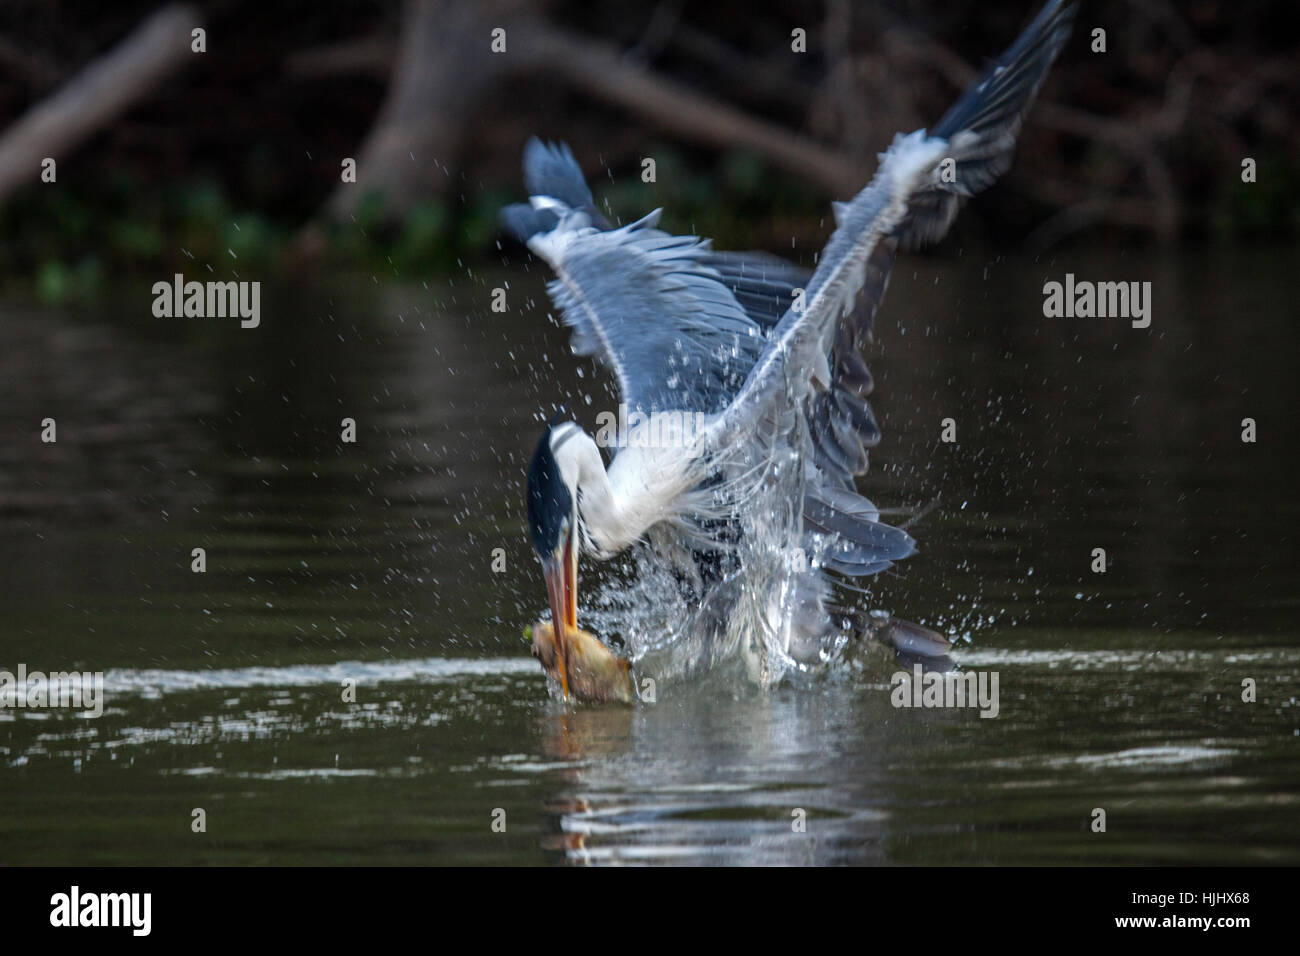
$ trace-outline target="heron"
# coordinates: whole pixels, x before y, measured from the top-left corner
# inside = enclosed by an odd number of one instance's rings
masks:
[[[855,485],[882,433],[867,400],[874,383],[863,357],[897,252],[927,245],[946,235],[962,203],[1007,171],[1026,115],[1072,28],[1074,5],[1052,0],[932,128],[894,136],[870,182],[851,201],[833,203],[835,228],[811,273],[770,254],[716,251],[708,240],[660,230],[661,209],[620,227],[601,214],[570,148],[531,138],[524,150],[524,180],[531,199],[502,210],[502,225],[554,271],[547,290],[572,335],[573,352],[596,359],[612,373],[627,415],[614,440],[600,442],[568,415],[551,420],[537,443],[527,474],[526,507],[530,540],[540,560],[552,619],[560,691],[570,697],[566,650],[577,628],[579,559],[610,559],[636,546],[650,549],[673,573],[691,607],[708,610],[717,626],[708,660],[739,649],[756,679],[769,684],[803,663],[824,659],[837,634],[834,586],[878,574],[917,550],[910,533],[883,520],[881,512]]]

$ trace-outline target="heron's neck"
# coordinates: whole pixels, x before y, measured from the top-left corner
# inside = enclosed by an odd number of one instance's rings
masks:
[[[697,482],[689,463],[679,455],[656,448],[627,447],[621,450],[607,473],[598,446],[588,434],[569,437],[557,453],[562,471],[576,479],[580,515],[589,547],[600,557],[611,557],[634,544],[656,523],[672,518],[682,506],[682,496]]]
[[[589,540],[601,556],[610,556],[633,544],[644,528],[629,528],[626,509],[608,475],[598,448],[589,436],[581,435],[572,442],[578,467],[579,512]]]

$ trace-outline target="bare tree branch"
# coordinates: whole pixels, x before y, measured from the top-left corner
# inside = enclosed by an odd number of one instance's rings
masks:
[[[844,154],[811,141],[775,124],[749,116],[725,103],[696,92],[668,78],[641,69],[626,62],[613,45],[538,24],[524,35],[525,47],[536,63],[543,64],[592,96],[625,107],[658,127],[693,141],[718,146],[739,146],[751,148],[788,170],[819,183],[837,195],[850,195],[863,185],[864,168]]]
[[[186,5],[172,5],[154,14],[108,53],[88,65],[56,93],[27,112],[0,136],[0,200],[18,187],[38,180],[44,157],[60,158],[114,119],[136,101],[154,90],[160,79],[176,69],[191,56],[190,34],[201,23],[197,10]]]

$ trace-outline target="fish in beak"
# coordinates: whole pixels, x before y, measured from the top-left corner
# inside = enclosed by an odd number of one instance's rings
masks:
[[[636,698],[628,659],[617,654],[593,634],[580,628],[566,628],[566,659],[563,679],[560,673],[553,625],[549,622],[539,622],[524,631],[532,643],[531,651],[548,675],[557,680],[566,680],[570,699],[586,702],[612,702],[632,704]]]

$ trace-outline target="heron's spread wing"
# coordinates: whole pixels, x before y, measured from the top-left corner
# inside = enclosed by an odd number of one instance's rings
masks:
[[[804,414],[813,443],[817,466],[846,482],[868,470],[868,451],[879,443],[882,433],[867,399],[875,383],[862,356],[862,349],[870,340],[874,316],[883,294],[888,274],[888,261],[879,270],[877,257],[868,263],[868,276],[854,312],[840,320],[829,362],[831,381],[827,387],[818,387],[805,398]],[[761,253],[712,252],[706,262],[718,272],[744,309],[767,332],[776,326],[800,289],[806,289],[811,273],[772,255]]]
[[[716,270],[707,265],[708,244],[694,237],[673,236],[656,229],[659,211],[623,228],[603,231],[586,224],[586,217],[564,216],[553,230],[533,234],[528,248],[548,262],[557,275],[547,288],[574,333],[572,344],[576,353],[598,357],[617,377],[624,403],[633,411],[679,410],[717,413],[729,403],[765,344],[761,328],[740,306]]]
[[[929,132],[930,137],[950,142],[949,156],[955,161],[950,175],[912,197],[901,238],[909,249],[942,239],[953,222],[963,199],[984,190],[1011,166],[1016,140],[1025,117],[1054,60],[1070,35],[1076,7],[1061,0],[1054,0],[1045,6],[1009,49],[986,66],[977,82],[968,89]]]
[[[851,202],[835,205],[837,226],[806,289],[804,301],[789,308],[769,335],[769,344],[727,412],[711,428],[710,440],[724,443],[746,433],[782,396],[796,400],[831,384],[822,380],[828,357],[839,348],[842,317],[852,314],[855,298],[866,285],[870,313],[878,306],[899,241],[915,246],[944,236],[963,198],[987,187],[1010,163],[1016,136],[1050,65],[1068,38],[1075,9],[1060,0],[1051,0],[1014,43],[955,104],[930,134],[923,130],[898,137],[883,155],[875,178]]]

